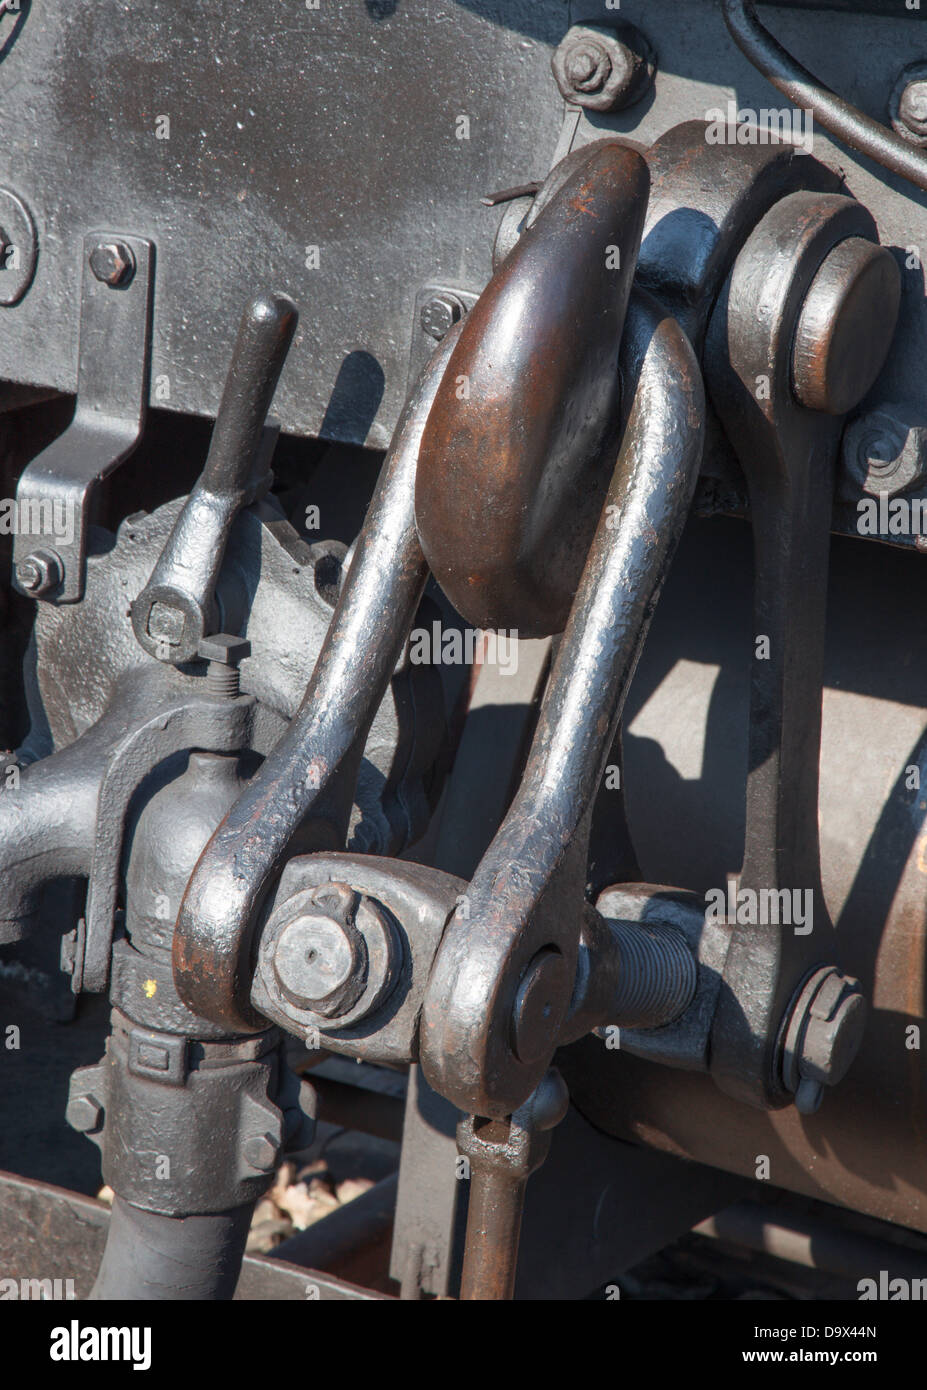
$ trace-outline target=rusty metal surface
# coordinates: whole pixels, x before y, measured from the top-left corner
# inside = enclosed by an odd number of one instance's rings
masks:
[[[923,792],[909,786],[914,767],[923,788],[927,774],[927,663],[909,639],[922,623],[925,578],[918,558],[839,539],[832,543],[829,615],[825,654],[820,782],[821,866],[823,887],[844,967],[858,977],[871,1006],[862,1047],[848,1074],[813,1117],[791,1108],[763,1113],[723,1095],[707,1078],[654,1065],[589,1038],[557,1054],[574,1102],[595,1125],[622,1138],[754,1178],[759,1157],[768,1156],[770,1183],[927,1232],[927,1138],[922,1020],[927,992],[925,893],[927,829]],[[702,895],[736,869],[743,847],[749,687],[751,536],[742,522],[692,522],[657,613],[628,701],[624,745],[629,818],[643,873],[654,881],[684,884]]]
[[[410,399],[387,458],[319,657],[299,710],[285,735],[210,841],[190,882],[178,918],[174,947],[174,966],[179,991],[191,1008],[236,1030],[254,1030],[264,1023],[250,1003],[247,959],[260,901],[296,832],[311,814],[315,849],[342,848],[363,742],[394,670],[424,589],[427,571],[413,516],[414,480],[422,431],[433,396],[458,337],[453,330],[438,348]]]
[[[630,414],[607,501],[545,695],[521,788],[469,886],[466,904],[451,919],[439,949],[425,1001],[421,1042],[423,1070],[430,1084],[466,1112],[502,1118],[526,1100],[546,1071],[552,1046],[568,1010],[576,972],[590,809],[646,627],[688,507],[701,453],[704,389],[689,345],[676,324],[644,296],[631,301],[622,347]],[[517,1051],[509,1027],[520,984],[535,965],[545,972],[546,1013],[540,1023],[541,1044]],[[613,515],[625,523],[613,528]]]
[[[601,142],[587,149],[501,266],[467,318],[430,413],[422,442],[415,497],[416,519],[428,563],[444,591],[466,619],[477,626],[511,628],[528,638],[560,631],[566,623],[610,477],[618,416],[618,352],[647,200],[649,173],[639,153],[615,143]]]

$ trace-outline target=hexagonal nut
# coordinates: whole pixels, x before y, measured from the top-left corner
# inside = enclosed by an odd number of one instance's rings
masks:
[[[104,1106],[91,1094],[76,1094],[69,1099],[66,1110],[66,1122],[79,1133],[94,1134],[102,1128],[104,1117]]]
[[[420,315],[420,324],[424,333],[440,342],[466,312],[464,304],[457,296],[449,292],[439,292],[432,296],[422,307]]]
[[[834,1085],[845,1075],[858,1049],[866,1016],[866,1003],[856,980],[834,972],[825,979],[812,1002],[804,1035],[799,1070],[802,1077],[816,1081],[823,1085]]]
[[[271,1173],[275,1168],[279,1152],[277,1143],[272,1133],[268,1132],[261,1135],[252,1136],[243,1143],[242,1154],[249,1167],[260,1173]]]
[[[562,96],[571,104],[602,112],[625,108],[640,100],[652,82],[655,69],[655,58],[649,43],[634,25],[620,21],[608,26],[580,24],[571,27],[551,58],[551,70]]]
[[[16,580],[20,587],[31,596],[38,596],[48,592],[60,584],[63,577],[63,566],[59,555],[54,550],[39,549],[27,555],[16,567]]]
[[[367,983],[368,955],[366,943],[349,916],[349,909],[333,893],[322,897],[317,909],[301,912],[284,926],[275,944],[273,960],[274,976],[284,996],[298,1008],[310,1010],[326,1018],[343,1017],[363,993]],[[331,904],[330,913],[326,908],[326,902]]]
[[[845,430],[842,443],[843,467],[840,490],[845,500],[856,501],[861,494],[894,496],[919,485],[927,475],[927,419],[920,408],[910,403],[887,403],[851,422]]]
[[[125,286],[130,282],[135,272],[136,265],[134,253],[126,243],[114,240],[99,243],[93,248],[89,260],[91,270],[96,279],[112,287]]]

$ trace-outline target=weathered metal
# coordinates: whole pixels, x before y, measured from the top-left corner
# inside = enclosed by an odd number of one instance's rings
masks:
[[[438,952],[423,1010],[422,1065],[430,1084],[466,1112],[503,1118],[524,1102],[541,1080],[567,1015],[577,971],[589,814],[643,637],[688,507],[701,455],[704,398],[698,368],[685,335],[647,297],[632,297],[622,341],[622,364],[628,397],[626,426],[611,485],[574,604],[546,690],[524,777],[504,821],[470,882],[464,907],[451,918]],[[541,952],[552,952],[563,960],[540,1010],[543,1041],[528,1064],[514,1051],[510,1016],[522,980]]]
[[[100,280],[91,261],[102,239],[98,234],[84,237],[76,409],[69,427],[26,467],[18,481],[16,500],[19,515],[32,513],[43,519],[35,534],[55,534],[55,546],[44,566],[32,558],[37,539],[28,527],[16,531],[13,549],[15,581],[23,592],[56,603],[76,603],[83,597],[90,508],[95,488],[132,453],[140,438],[147,408],[150,341],[155,252],[151,241],[126,236],[120,242],[132,256],[135,269],[131,279]],[[47,521],[48,513],[68,519],[56,528]],[[32,582],[35,569],[42,575],[39,583]]]
[[[294,303],[282,294],[261,294],[250,300],[243,314],[202,475],[188,497],[144,590],[132,604],[132,626],[142,647],[157,659],[179,664],[196,657],[200,640],[216,632],[219,625],[216,588],[231,530],[238,513],[271,485],[272,476],[266,466],[261,474],[256,468],[265,422],[299,318]]]
[[[618,415],[618,351],[647,199],[647,165],[637,152],[615,142],[600,142],[584,152],[498,270],[466,320],[427,419],[415,483],[415,514],[425,556],[443,590],[467,620],[477,626],[513,628],[526,638],[560,631],[564,627],[608,486]]]
[[[754,0],[722,0],[722,7],[728,28],[737,45],[775,87],[799,108],[811,111],[822,126],[857,151],[865,154],[890,171],[909,180],[922,190],[927,190],[927,158],[909,143],[821,84],[777,42],[758,20]]]
[[[424,589],[427,571],[412,513],[415,472],[426,416],[457,340],[456,328],[442,341],[411,397],[387,458],[329,628],[298,713],[252,783],[211,838],[188,887],[177,921],[173,959],[179,992],[191,1009],[235,1031],[251,1031],[264,1025],[248,999],[249,973],[246,967],[261,902],[297,830],[311,820],[314,848],[340,848],[344,843],[362,746],[395,668]]]
[[[808,929],[790,931],[767,911],[746,927],[736,916],[711,1043],[711,1071],[721,1087],[754,1104],[782,1104],[787,1094],[781,1071],[781,1029],[808,974],[838,951],[821,886],[818,841],[818,761],[829,529],[840,428],[835,411],[809,410],[796,400],[794,342],[817,324],[823,340],[817,346],[825,366],[815,368],[814,379],[836,373],[824,404],[850,409],[867,390],[890,344],[898,302],[885,297],[880,274],[844,289],[858,262],[840,266],[843,275],[827,279],[829,311],[816,304],[809,320],[804,317],[830,262],[853,238],[874,241],[875,227],[866,209],[841,195],[798,192],[784,198],[764,216],[740,253],[709,326],[706,359],[710,392],[748,478],[756,559],[754,600],[755,626],[744,861],[736,887],[751,900],[771,891],[810,898]],[[883,315],[875,349],[848,355],[846,341],[872,333],[871,321]],[[861,1038],[863,1016],[856,1008],[842,1016],[843,1028],[853,1031],[854,1047],[846,1037],[847,1065]],[[812,1104],[812,1091],[800,1087],[803,1104]]]

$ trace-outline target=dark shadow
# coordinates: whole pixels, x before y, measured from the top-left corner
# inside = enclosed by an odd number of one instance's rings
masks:
[[[13,20],[13,25],[0,44],[0,64],[6,58],[19,38],[31,8],[31,0],[20,0],[19,12],[10,11],[0,17],[0,33],[5,25],[8,14]]]
[[[384,395],[385,375],[382,366],[372,354],[363,350],[357,350],[348,354],[341,364],[319,432],[321,438],[347,443],[364,444]]]

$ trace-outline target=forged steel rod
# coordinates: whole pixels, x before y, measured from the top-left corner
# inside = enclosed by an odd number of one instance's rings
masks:
[[[575,981],[586,873],[589,814],[642,643],[689,507],[701,459],[705,394],[697,361],[683,330],[648,296],[637,290],[631,298],[621,347],[625,392],[630,411],[613,479],[544,699],[524,778],[515,800],[469,886],[466,912],[458,911],[447,928],[433,969],[423,1013],[422,1064],[429,1084],[467,1113],[502,1118],[522,1104],[544,1075],[565,1020]],[[513,1042],[513,1008],[533,1020]]]
[[[424,589],[428,571],[416,530],[413,501],[419,445],[427,416],[460,329],[455,329],[443,340],[407,402],[381,472],[333,618],[302,703],[286,733],[208,843],[186,890],[174,936],[174,971],[179,994],[194,1012],[235,1032],[258,1030],[267,1024],[250,1004],[249,948],[261,901],[294,835],[311,813],[315,849],[343,848],[357,774],[369,728],[390,681]]]
[[[798,108],[810,110],[821,126],[856,151],[866,155],[888,170],[910,181],[927,192],[927,153],[911,145],[880,123],[872,119],[822,84],[806,69],[769,33],[756,16],[754,0],[722,0],[722,10],[729,31],[740,49],[765,78],[784,96]]]

